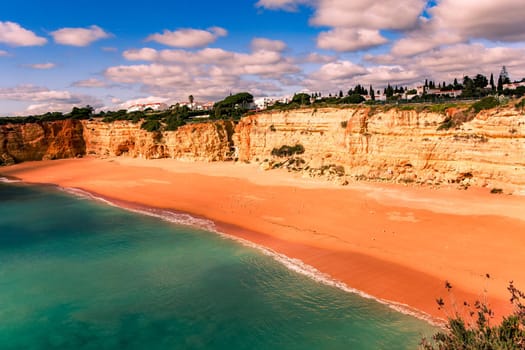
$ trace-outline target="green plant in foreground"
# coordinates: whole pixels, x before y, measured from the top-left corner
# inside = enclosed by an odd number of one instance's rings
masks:
[[[525,305],[523,300],[525,299],[525,293],[517,289],[511,280],[507,289],[511,295],[510,302],[514,308],[513,313],[503,318],[500,324],[491,325],[490,321],[495,315],[486,302],[475,301],[474,307],[472,307],[465,301],[463,305],[469,309],[468,314],[471,320],[467,321],[457,311],[453,317],[449,317],[445,331],[441,331],[435,334],[430,341],[424,337],[420,344],[421,349],[426,350],[475,350],[484,349],[488,350],[505,349],[509,350],[518,349],[525,349]],[[436,300],[440,309],[445,306],[444,299],[440,298]],[[452,286],[446,281],[446,289],[450,292]],[[487,278],[491,277],[487,273]]]

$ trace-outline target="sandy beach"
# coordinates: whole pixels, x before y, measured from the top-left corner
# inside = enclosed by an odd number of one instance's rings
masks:
[[[487,188],[456,189],[452,187],[436,189],[387,184],[356,183],[344,187],[287,173],[280,170],[265,172],[254,165],[226,163],[186,163],[169,159],[155,160],[123,158],[108,159],[73,159],[24,163],[0,169],[0,176],[15,177],[27,182],[56,184],[63,187],[79,188],[118,201],[186,212],[213,220],[221,231],[245,239],[306,263],[351,287],[383,300],[407,305],[437,318],[443,318],[454,311],[451,303],[485,297],[495,309],[497,318],[511,311],[507,289],[510,280],[519,288],[525,290],[525,197],[490,194]],[[442,296],[448,306],[446,312],[438,310],[435,299]],[[446,279],[453,285],[452,293],[448,294],[444,287]]]

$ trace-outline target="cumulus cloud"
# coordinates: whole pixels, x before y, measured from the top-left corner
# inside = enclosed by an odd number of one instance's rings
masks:
[[[277,40],[273,40],[262,38],[254,38],[251,44],[253,52],[254,51],[258,51],[263,50],[280,52],[286,49],[286,45],[283,41]]]
[[[367,86],[372,85],[376,88],[384,87],[388,84],[397,85],[410,85],[422,79],[423,77],[422,73],[416,70],[396,65],[367,67],[353,63],[349,61],[338,61],[336,62],[327,64],[322,66],[316,71],[310,74],[305,81],[305,86],[312,91],[330,91],[335,92],[341,90],[345,91],[349,88],[359,84]]]
[[[0,21],[0,43],[4,43],[13,46],[39,46],[43,45],[47,43],[47,39],[38,36],[33,32],[26,29],[22,27],[17,23],[7,21],[5,22]]]
[[[87,28],[64,28],[54,31],[50,33],[53,37],[56,43],[64,45],[76,46],[81,47],[87,46],[96,41],[102,39],[109,38],[110,34],[106,32],[101,28],[95,25],[93,25]]]
[[[145,91],[156,96],[184,97],[191,93],[202,98],[213,99],[222,98],[231,91],[248,90],[255,94],[271,91],[281,91],[284,86],[295,80],[294,76],[302,71],[295,60],[282,54],[287,45],[281,41],[262,38],[255,38],[251,43],[252,51],[248,53],[235,52],[217,48],[206,48],[195,51],[191,50],[173,49],[158,50],[151,48],[145,48],[128,50],[123,53],[123,57],[130,61],[145,61],[145,63],[110,67],[105,72],[105,76],[110,80],[124,84],[141,84]]]
[[[257,6],[273,9],[282,9],[287,10],[296,9],[299,4],[307,4],[315,8],[314,14],[310,21],[313,26],[328,27],[332,29],[320,33],[317,39],[318,48],[333,50],[340,52],[347,52],[358,51],[385,44],[389,41],[381,34],[382,30],[406,31],[416,27],[420,21],[420,17],[426,5],[427,0],[386,0],[380,1],[358,0],[317,0],[313,1],[303,0],[259,0]]]
[[[227,35],[227,31],[220,27],[213,27],[206,30],[194,29],[189,28],[185,29],[181,29],[174,31],[164,30],[163,34],[154,34],[149,36],[146,40],[149,41],[154,41],[163,44],[167,46],[185,48],[192,48],[203,47],[214,42],[219,38]]]
[[[313,3],[313,0],[259,0],[256,4],[257,7],[262,7],[273,10],[280,9],[288,11],[295,11],[299,5]]]
[[[461,1],[451,0],[441,0],[437,5],[430,10],[433,17],[440,22],[442,26],[458,33],[465,38],[479,38],[497,41],[513,42],[525,40],[525,27],[522,20],[525,16],[525,7],[522,1],[510,0],[501,0],[497,1],[489,0],[465,0]]]
[[[352,1],[342,0],[319,0],[316,8],[316,12],[314,16],[311,20],[312,24],[319,26],[342,27],[346,28],[383,29],[405,30],[412,28],[417,25],[418,19],[424,9],[426,4],[426,0],[386,0],[380,1],[356,0]]]
[[[30,68],[40,70],[47,70],[56,67],[56,65],[55,63],[47,62],[48,63],[43,63],[31,64],[27,66],[30,67]]]
[[[43,87],[31,85],[19,85],[19,86],[8,88],[0,88],[0,100],[19,101],[30,103],[26,110],[19,113],[20,115],[37,114],[45,113],[51,111],[69,112],[74,107],[90,105],[96,108],[102,105],[101,101],[97,98],[91,96],[75,94],[65,90],[53,90]]]
[[[315,52],[309,54],[305,57],[301,59],[302,62],[307,63],[317,63],[321,64],[322,63],[327,63],[334,62],[338,59],[337,58],[336,56],[327,55],[323,55]]]
[[[98,79],[94,78],[89,79],[77,81],[72,84],[72,86],[76,87],[89,88],[96,88],[107,87],[108,85],[107,83]]]
[[[525,40],[525,28],[522,23],[525,15],[525,6],[516,0],[504,0],[497,2],[489,0],[468,0],[462,1],[442,0],[427,11],[432,17],[421,21],[420,25],[396,42],[392,48],[392,54],[396,56],[407,56],[416,55],[443,46],[470,42],[473,39],[483,39],[496,42],[516,42]]]
[[[324,49],[329,49],[341,52],[356,51],[384,44],[388,42],[386,38],[382,36],[378,30],[357,29],[351,28],[336,28],[333,30],[320,33],[317,39],[317,47]]]

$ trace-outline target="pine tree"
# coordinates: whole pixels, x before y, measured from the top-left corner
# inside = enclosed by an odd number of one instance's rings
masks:
[[[371,84],[369,90],[370,97],[372,101],[375,101],[375,95],[374,90]]]
[[[492,73],[491,72],[490,79],[490,84],[492,92],[496,91],[495,90],[494,78]]]
[[[511,83],[510,77],[507,71],[506,66],[502,66],[502,68],[500,74],[501,79],[502,77],[502,82],[503,84],[507,84]]]

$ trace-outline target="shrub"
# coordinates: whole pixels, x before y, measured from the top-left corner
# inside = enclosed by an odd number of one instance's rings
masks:
[[[451,103],[443,103],[441,104],[437,104],[431,105],[424,107],[426,108],[431,112],[443,114],[445,114],[448,109],[453,107],[457,107],[457,104]]]
[[[282,157],[288,157],[292,156],[296,154],[302,154],[306,151],[305,150],[303,146],[299,144],[294,145],[296,146],[292,146],[284,145],[279,148],[274,148],[271,153],[273,156]]]
[[[159,120],[149,119],[151,120],[147,120],[141,125],[141,129],[148,130],[146,131],[153,132],[160,131],[161,129],[161,124]]]
[[[498,99],[494,97],[490,96],[484,98],[477,102],[473,104],[471,108],[478,114],[481,110],[485,110],[497,107],[500,104]]]
[[[471,310],[469,312],[472,321],[468,322],[460,315],[456,312],[455,316],[448,319],[445,331],[440,331],[433,336],[431,342],[423,338],[420,344],[423,350],[450,350],[463,349],[467,350],[488,349],[525,349],[525,305],[523,301],[525,294],[514,286],[513,282],[510,281],[508,289],[511,295],[510,301],[514,308],[513,313],[503,318],[502,322],[498,325],[491,326],[490,319],[494,316],[493,312],[485,302],[476,301],[473,308],[466,302],[462,304]],[[445,306],[444,299],[440,298],[436,300],[440,309]],[[453,288],[447,281],[445,286],[449,292]],[[487,278],[491,277],[487,273]]]
[[[500,188],[495,188],[491,189],[490,193],[495,194],[502,194],[503,192],[504,191]]]
[[[455,126],[456,125],[453,119],[449,117],[447,117],[437,129],[438,131],[441,130],[447,130]]]
[[[341,125],[342,128],[346,129],[348,124],[348,121],[342,121],[340,125]]]

